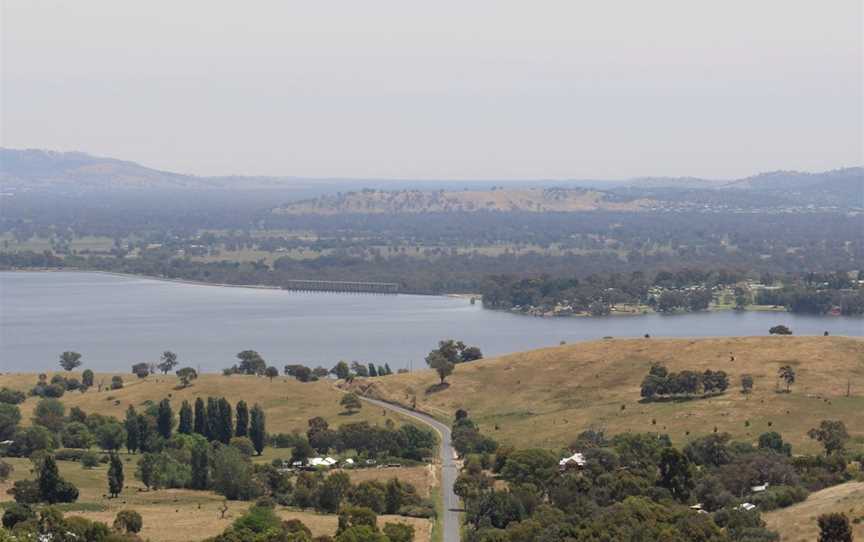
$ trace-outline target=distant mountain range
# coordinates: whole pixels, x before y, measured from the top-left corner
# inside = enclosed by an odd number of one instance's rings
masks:
[[[723,202],[733,206],[745,204],[748,199],[762,203],[775,201],[779,205],[810,205],[864,208],[864,167],[854,167],[818,173],[787,171],[768,172],[737,180],[713,180],[688,177],[677,178],[647,177],[623,181],[572,180],[478,181],[426,181],[367,179],[314,179],[295,177],[230,176],[203,177],[158,170],[128,161],[94,156],[80,152],[58,152],[49,150],[0,148],[0,191],[7,193],[41,191],[86,193],[137,190],[280,190],[307,189],[314,186],[319,197],[292,202],[278,208],[277,212],[291,214],[301,213],[328,214],[343,212],[372,213],[497,210],[555,211],[614,210],[648,210],[668,202],[718,205]],[[358,190],[365,186],[379,190]]]

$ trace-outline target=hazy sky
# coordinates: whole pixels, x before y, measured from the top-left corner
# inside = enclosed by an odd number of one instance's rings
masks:
[[[2,146],[79,150],[186,173],[425,178],[619,178],[647,175],[688,175],[729,178],[775,169],[823,170],[862,163],[862,0],[756,0],[504,1],[458,0],[234,1],[2,0]]]

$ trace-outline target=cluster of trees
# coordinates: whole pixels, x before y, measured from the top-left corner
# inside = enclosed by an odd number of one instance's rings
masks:
[[[61,477],[54,456],[46,453],[30,455],[35,479],[31,480],[27,479],[16,481],[8,492],[14,498],[17,503],[26,504],[46,503],[50,504],[74,502],[78,499],[79,491],[74,485]]]
[[[118,512],[111,528],[104,523],[90,520],[80,516],[65,517],[57,507],[51,506],[42,507],[38,510],[26,504],[14,504],[6,508],[3,517],[3,526],[0,530],[0,542],[28,542],[34,540],[64,541],[69,540],[85,540],[89,542],[141,542],[142,538],[137,535],[143,527],[143,521],[139,512],[129,509]]]
[[[669,372],[662,364],[653,364],[641,385],[641,396],[647,400],[652,400],[658,397],[670,396],[677,397],[690,397],[700,394],[706,395],[725,392],[729,385],[729,377],[725,371],[706,370],[702,373],[686,370],[679,372]]]
[[[339,512],[338,528],[335,537],[325,536],[313,537],[310,529],[299,520],[284,521],[275,513],[271,502],[264,500],[258,502],[221,534],[204,542],[275,542],[279,541],[298,542],[413,542],[415,533],[413,526],[403,523],[385,523],[383,527],[379,527],[376,512],[367,507],[349,506]]]
[[[804,282],[800,280],[790,284],[786,284],[780,289],[763,289],[758,291],[755,299],[758,304],[767,305],[784,306],[789,312],[821,315],[836,309],[843,315],[859,315],[864,314],[864,288],[848,279],[847,274],[843,273],[849,282],[840,282],[844,287],[839,289],[832,286],[839,284],[836,280],[820,282]]]
[[[683,310],[699,311],[707,309],[712,299],[712,290],[716,287],[733,285],[747,277],[740,271],[724,269],[709,271],[685,268],[675,271],[661,270],[652,276],[638,270],[628,274],[616,272],[601,275],[595,274],[582,278],[571,276],[565,278],[547,275],[531,278],[521,278],[515,275],[500,275],[489,277],[481,290],[484,308],[509,310],[516,308],[526,311],[532,308],[550,309],[556,306],[568,306],[572,312],[585,312],[599,316],[609,314],[611,307],[620,304],[643,304],[651,306],[662,313]]]
[[[402,458],[420,461],[433,456],[436,443],[435,432],[409,424],[396,428],[392,422],[383,427],[373,426],[366,422],[346,423],[335,429],[330,428],[328,422],[319,416],[308,420],[308,428],[304,439],[300,437],[292,442],[292,461],[305,461],[315,453],[326,453],[332,450],[340,453],[351,449],[362,458]]]
[[[439,342],[438,348],[434,349],[426,356],[425,360],[428,366],[437,372],[442,386],[447,378],[454,370],[456,364],[482,359],[483,355],[481,350],[475,346],[468,346],[463,342],[449,339],[440,341]]]
[[[502,446],[492,453],[468,453],[454,489],[465,502],[468,542],[543,540],[699,540],[717,542],[771,541],[779,538],[765,527],[759,512],[787,506],[805,499],[810,492],[851,479],[854,475],[847,467],[848,458],[837,444],[849,438],[839,422],[825,421],[810,435],[826,444],[826,456],[792,455],[791,446],[776,432],[761,434],[757,444],[732,441],[729,434],[715,433],[695,439],[682,449],[674,447],[667,435],[651,433],[626,433],[609,438],[600,431],[586,431],[578,435],[568,450],[557,453],[544,449],[513,449]],[[584,455],[585,465],[561,468],[558,460],[576,450]],[[832,518],[832,528],[842,529],[842,519]],[[749,511],[740,506],[747,501],[757,506]],[[703,513],[698,513],[689,507],[698,504]],[[755,491],[754,487],[768,485],[764,491]],[[506,487],[495,480],[507,481]]]
[[[59,447],[87,449],[95,445],[106,451],[114,451],[120,449],[126,441],[126,431],[123,424],[115,418],[94,413],[88,414],[76,406],[67,412],[62,402],[54,398],[46,398],[40,400],[34,409],[32,423],[29,427],[20,427],[21,414],[17,405],[0,403],[0,440],[9,440],[13,442],[5,448],[10,456],[29,457],[38,452],[51,452]]]
[[[194,407],[186,400],[182,401],[176,426],[176,432],[185,435],[198,434],[208,442],[216,441],[226,445],[230,444],[234,438],[242,438],[248,440],[254,452],[260,455],[267,441],[265,412],[257,403],[250,410],[245,400],[238,401],[235,409],[226,398],[208,397],[206,401],[199,396],[194,403]],[[124,424],[127,450],[131,453],[138,451],[144,452],[159,449],[163,441],[171,439],[175,426],[175,416],[169,400],[165,398],[156,405],[151,404],[144,413],[138,413],[131,404],[127,410]]]
[[[451,434],[451,438],[454,449],[462,456],[469,454],[479,454],[492,453],[496,451],[498,447],[498,443],[492,438],[482,434],[479,428],[470,418],[466,410],[459,409],[456,413],[452,427]]]

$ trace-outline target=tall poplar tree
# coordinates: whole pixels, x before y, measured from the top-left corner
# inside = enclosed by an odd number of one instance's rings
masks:
[[[127,410],[124,424],[126,431],[126,448],[129,453],[135,453],[140,447],[138,421],[138,416],[133,406],[130,404]]]
[[[108,478],[109,494],[115,498],[121,493],[124,485],[124,481],[123,464],[119,457],[115,452],[110,455],[110,461],[108,473]]]
[[[206,435],[207,423],[206,411],[204,402],[202,398],[198,397],[195,402],[194,413],[194,432],[202,435]]]
[[[158,407],[157,416],[157,429],[160,435],[167,440],[171,438],[173,426],[173,413],[169,399],[166,398],[161,400]]]
[[[184,400],[181,405],[179,416],[178,433],[183,434],[191,434],[193,430],[193,415],[192,408],[188,401]]]
[[[219,407],[217,398],[208,396],[207,401],[206,416],[207,422],[205,435],[208,441],[218,440],[219,434]]]
[[[266,441],[266,424],[264,410],[256,403],[251,410],[251,420],[249,432],[249,437],[258,455],[261,455]]]
[[[233,413],[231,405],[223,396],[218,402],[219,412],[218,438],[222,443],[227,444],[229,443],[234,433],[233,418]]]
[[[238,437],[244,437],[248,435],[249,415],[248,407],[245,401],[241,400],[236,404],[236,426],[235,435]]]

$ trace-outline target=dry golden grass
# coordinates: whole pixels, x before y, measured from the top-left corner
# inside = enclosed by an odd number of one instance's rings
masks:
[[[786,508],[766,513],[762,516],[769,528],[780,533],[782,542],[810,542],[817,539],[819,531],[817,521],[819,515],[827,513],[841,512],[846,514],[850,521],[855,539],[859,540],[864,538],[864,482],[848,482],[811,494],[806,501]],[[855,518],[861,520],[857,523],[852,522]]]
[[[85,393],[67,392],[61,399],[67,410],[76,405],[88,413],[97,413],[123,418],[129,405],[141,409],[147,400],[157,402],[169,396],[176,414],[183,399],[194,403],[196,397],[224,396],[233,404],[240,400],[246,400],[250,407],[257,402],[265,409],[268,433],[306,431],[308,419],[317,416],[323,417],[334,427],[350,422],[365,421],[375,424],[384,424],[388,417],[400,424],[401,419],[395,415],[366,405],[358,412],[350,416],[344,414],[339,404],[342,394],[333,388],[332,381],[301,383],[292,378],[279,376],[271,382],[268,378],[242,375],[225,376],[213,374],[203,374],[188,388],[178,390],[179,380],[176,376],[152,375],[143,380],[129,374],[122,374],[125,384],[123,389],[97,391],[95,386]],[[0,375],[0,386],[26,391],[32,388],[38,378],[35,373],[12,373]],[[38,399],[32,396],[20,405],[23,424],[29,424]],[[112,375],[99,373],[94,381],[110,383]],[[80,380],[81,373],[72,373]]]
[[[753,440],[766,431],[777,430],[800,452],[820,449],[805,433],[824,419],[842,419],[856,439],[852,447],[861,448],[864,420],[860,413],[864,405],[864,340],[839,337],[748,337],[740,338],[600,340],[513,354],[460,365],[448,379],[450,386],[442,391],[427,393],[428,388],[437,382],[437,375],[429,370],[354,383],[355,387],[368,387],[368,394],[407,404],[416,396],[418,407],[448,421],[459,407],[467,410],[484,431],[500,441],[519,446],[559,447],[568,444],[582,429],[603,428],[608,434],[649,431],[666,432],[678,443],[714,430],[730,432],[735,438]],[[730,374],[731,388],[722,396],[681,402],[640,403],[640,383],[652,362],[663,362],[671,371],[721,369]],[[799,378],[789,394],[776,392],[778,367],[787,364],[794,366]],[[753,374],[756,390],[748,397],[739,392],[741,374]],[[847,380],[852,383],[852,397],[846,397]]]

